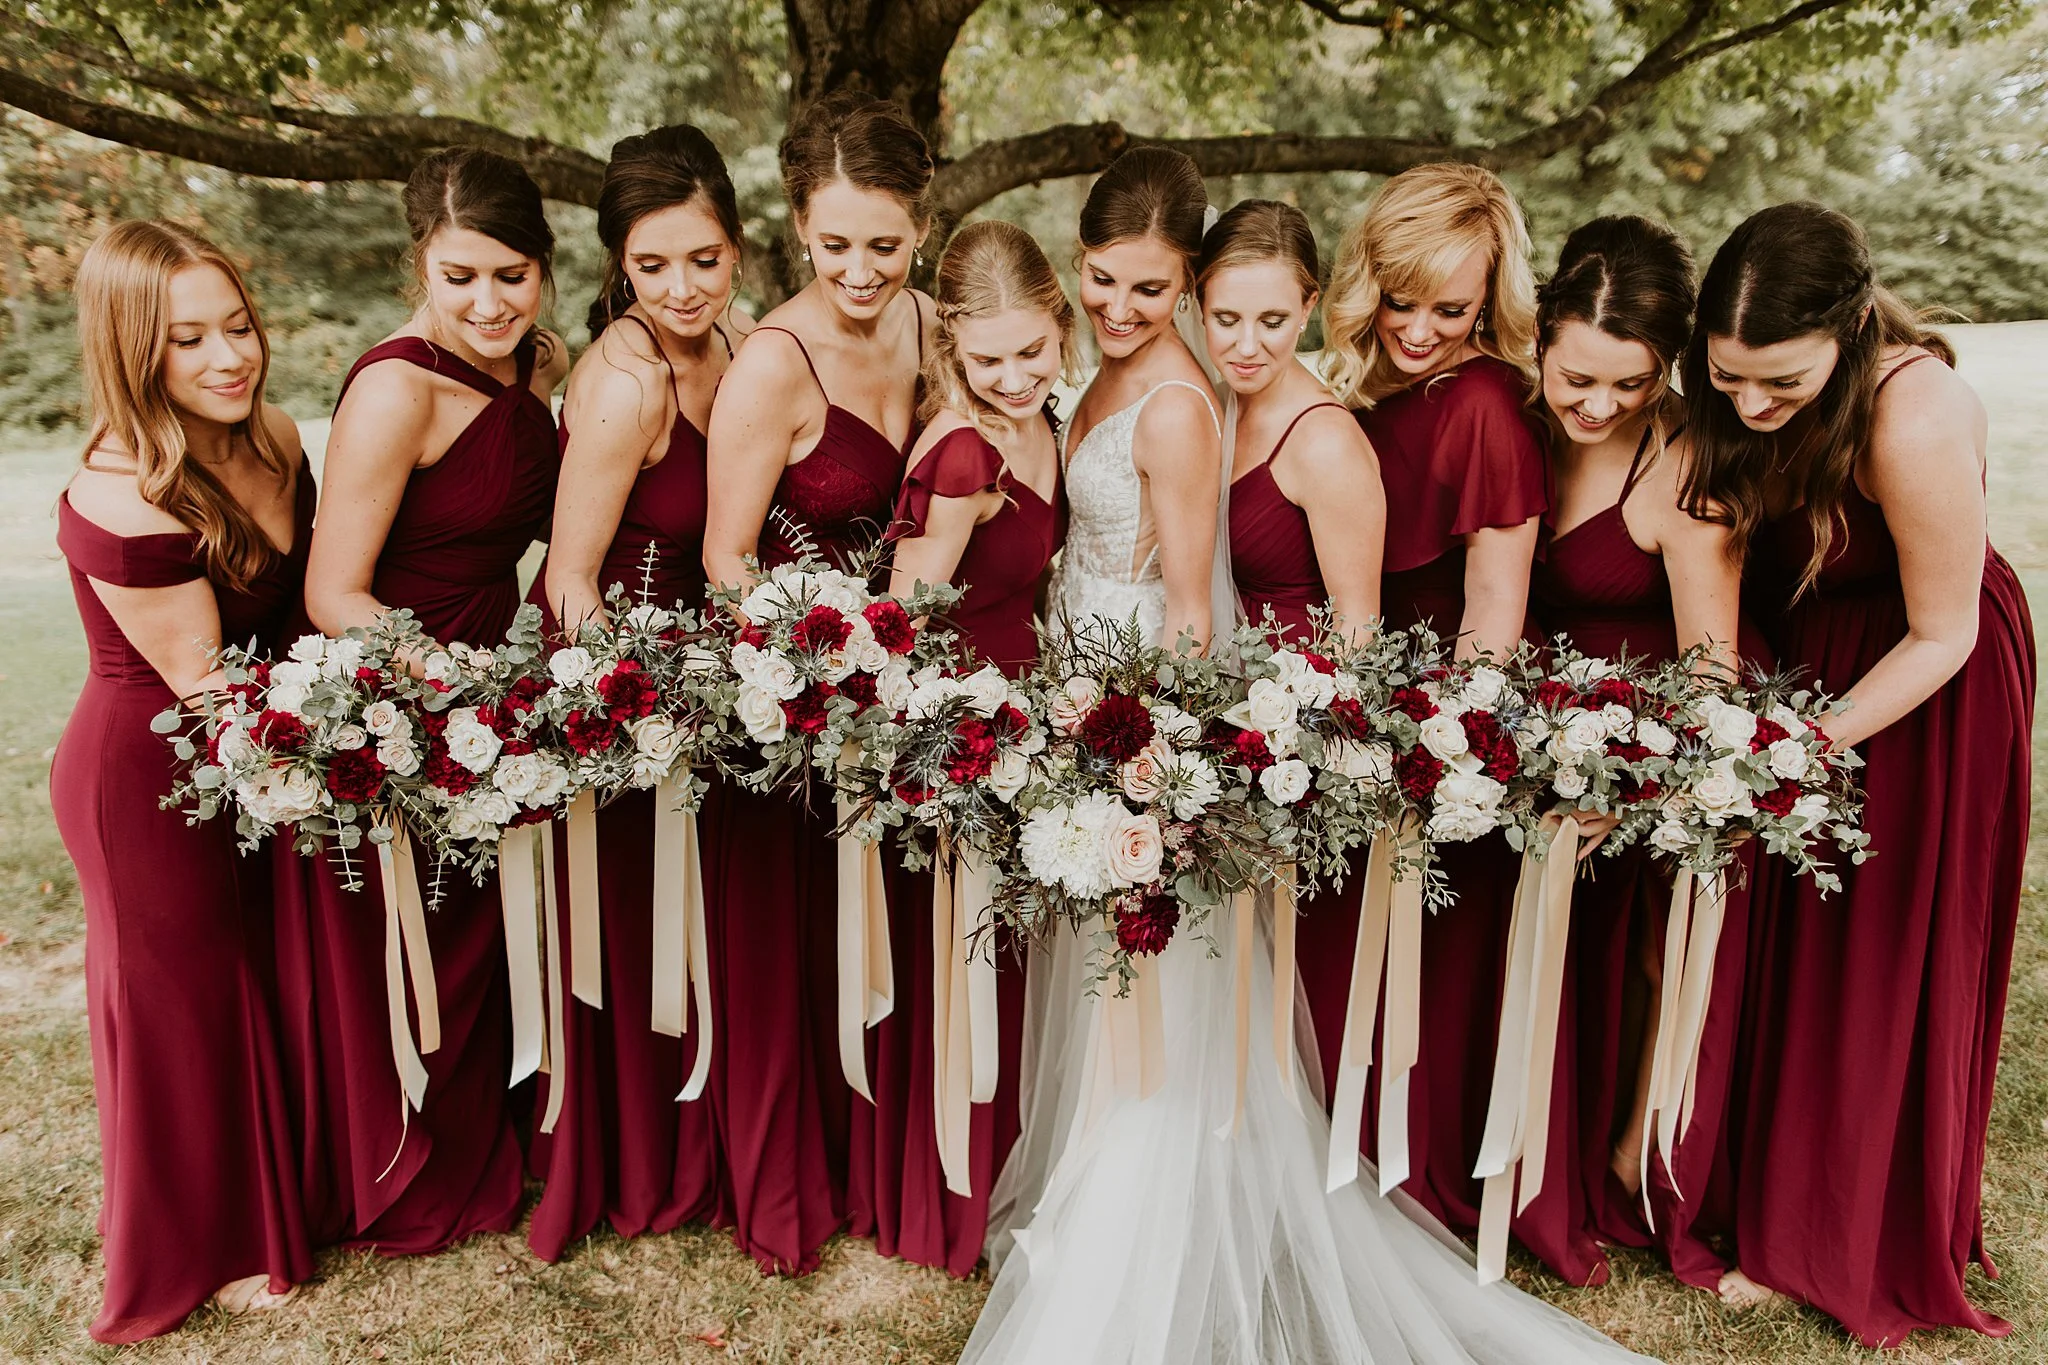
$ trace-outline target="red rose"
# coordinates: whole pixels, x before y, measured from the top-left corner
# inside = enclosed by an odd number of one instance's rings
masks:
[[[812,607],[792,630],[792,642],[798,647],[814,653],[837,649],[845,644],[851,633],[851,624],[838,609],[822,604]]]
[[[1546,678],[1533,689],[1530,695],[1531,704],[1536,707],[1559,712],[1577,704],[1578,694],[1570,685],[1560,679]]]
[[[830,683],[818,683],[807,687],[796,697],[782,703],[788,725],[800,733],[817,735],[824,727],[827,720],[827,703],[832,696],[837,695],[837,690]]]
[[[1271,766],[1275,761],[1265,737],[1261,732],[1240,730],[1236,733],[1231,742],[1238,763],[1250,769],[1254,775]]]
[[[658,695],[655,685],[636,661],[622,660],[596,682],[595,690],[606,704],[609,715],[615,721],[622,723],[644,718],[652,714]]]
[[[459,796],[472,788],[478,780],[477,775],[452,759],[444,741],[437,738],[431,742],[422,770],[426,781],[453,796]]]
[[[571,749],[580,755],[589,755],[607,748],[616,740],[619,726],[608,713],[577,709],[570,712],[564,724],[565,738]]]
[[[377,757],[374,750],[366,746],[360,749],[339,751],[331,758],[326,778],[327,789],[338,802],[361,805],[373,800],[380,790],[385,774],[385,766]]]
[[[1114,692],[1100,701],[1082,722],[1078,736],[1090,750],[1117,763],[1127,762],[1141,752],[1154,736],[1155,728],[1149,712],[1137,698]]]
[[[302,750],[308,737],[307,727],[299,718],[289,713],[266,709],[256,720],[252,734],[253,739],[260,746],[280,753],[295,754]]]
[[[1761,752],[1777,742],[1789,737],[1789,732],[1782,726],[1767,718],[1759,717],[1752,737],[1751,752]]]
[[[1416,687],[1402,687],[1394,690],[1390,698],[1390,705],[1393,710],[1407,716],[1418,723],[1438,714],[1439,709],[1427,693]]]
[[[1419,746],[1408,752],[1397,756],[1394,762],[1395,775],[1404,797],[1411,805],[1422,806],[1430,800],[1445,771],[1442,762]]]
[[[1798,782],[1784,781],[1769,791],[1756,794],[1753,799],[1757,808],[1773,816],[1781,818],[1789,816],[1802,791]]]
[[[1483,774],[1496,782],[1507,783],[1520,768],[1520,755],[1514,741],[1491,711],[1473,710],[1463,714],[1460,718],[1471,753],[1481,760]]]
[[[1116,904],[1116,933],[1119,947],[1130,956],[1149,956],[1163,951],[1170,943],[1180,918],[1179,905],[1169,894],[1149,893],[1139,897],[1126,897]]]
[[[915,643],[916,631],[907,613],[899,603],[891,598],[869,603],[862,612],[877,642],[891,653],[904,654],[909,652]]]
[[[1350,739],[1362,741],[1368,737],[1370,729],[1369,721],[1361,703],[1354,698],[1339,696],[1332,701],[1327,710],[1338,731]]]

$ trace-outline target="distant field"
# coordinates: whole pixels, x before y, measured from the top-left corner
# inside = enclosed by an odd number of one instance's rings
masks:
[[[180,1334],[121,1353],[95,1347],[84,1334],[100,1293],[95,1218],[99,1169],[84,1012],[82,926],[75,882],[49,816],[47,763],[83,673],[83,649],[49,514],[76,450],[0,446],[0,708],[0,1360],[553,1362],[566,1361],[951,1362],[968,1334],[986,1284],[884,1261],[862,1242],[835,1241],[820,1272],[805,1281],[764,1280],[723,1236],[697,1231],[627,1242],[602,1232],[550,1267],[527,1254],[522,1234],[480,1237],[438,1258],[398,1261],[334,1252],[321,1257],[322,1277],[284,1311],[239,1321],[203,1312]],[[1821,1316],[1783,1306],[1740,1318],[1662,1275],[1644,1255],[1620,1254],[1614,1285],[1574,1291],[1522,1262],[1518,1281],[1642,1350],[1685,1365],[1799,1365],[1881,1359],[1908,1365],[2035,1365],[2048,1357],[2048,902],[2039,890],[2048,844],[2037,839],[2017,961],[1987,1176],[1987,1238],[2003,1273],[1999,1282],[1972,1281],[1978,1302],[2017,1323],[2003,1344],[1958,1332],[1916,1337],[1909,1348],[1883,1356],[1855,1348]],[[1991,533],[2038,603],[2048,604],[2048,322],[1955,329],[1964,371],[1992,412]],[[324,423],[307,427],[309,447],[324,439]]]

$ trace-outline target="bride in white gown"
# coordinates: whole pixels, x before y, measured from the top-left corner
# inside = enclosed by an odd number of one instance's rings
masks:
[[[989,1229],[997,1279],[962,1361],[1067,1365],[1267,1365],[1271,1363],[1561,1365],[1641,1359],[1567,1315],[1502,1283],[1480,1287],[1466,1250],[1410,1201],[1371,1194],[1372,1177],[1325,1195],[1328,1124],[1304,1069],[1284,1083],[1271,1041],[1272,957],[1266,932],[1253,940],[1250,1060],[1241,1122],[1232,1130],[1237,1097],[1236,969],[1229,933],[1181,936],[1149,966],[1159,983],[1165,1039],[1165,1080],[1151,1096],[1102,1099],[1096,1075],[1098,1008],[1080,938],[1063,934],[1052,955],[1033,964],[1023,1072],[1024,1131],[993,1191]],[[1155,641],[1229,629],[1235,598],[1217,551],[1223,436],[1207,379],[1171,324],[1202,229],[1207,197],[1192,161],[1159,148],[1122,156],[1096,183],[1082,216],[1082,301],[1103,350],[1103,366],[1068,427],[1066,478],[1072,514],[1056,608],[1070,616],[1137,617]]]

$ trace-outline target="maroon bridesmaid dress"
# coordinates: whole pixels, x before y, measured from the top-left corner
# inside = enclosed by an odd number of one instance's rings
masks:
[[[703,1026],[693,1016],[682,1039],[651,1028],[654,792],[632,790],[613,799],[597,815],[600,936],[604,965],[602,1010],[569,995],[565,1000],[566,1093],[555,1131],[532,1135],[528,1167],[547,1184],[531,1218],[528,1240],[534,1255],[551,1262],[605,1218],[621,1237],[668,1231],[688,1222],[730,1222],[715,1124],[708,1097],[684,1104],[676,1098],[694,1064]],[[633,601],[701,609],[706,597],[701,548],[708,500],[705,436],[678,411],[662,459],[638,472],[599,572],[600,591],[624,582]],[[566,895],[566,836],[557,826],[558,866]],[[546,1112],[549,1077],[543,1076],[535,1116]],[[533,596],[546,607],[544,566]],[[564,980],[568,979],[571,944],[563,934]],[[565,415],[559,435],[564,452],[570,436]],[[614,324],[646,325],[629,314]],[[651,572],[644,568],[650,546],[656,555]]]
[[[1958,1325],[2001,1337],[2011,1326],[1969,1303],[1963,1287],[1969,1262],[1994,1270],[1983,1243],[1981,1190],[1990,1107],[2023,879],[2030,801],[2030,747],[2037,660],[2029,609],[2012,567],[1986,544],[1976,647],[1962,669],[1924,704],[1859,745],[1872,861],[1839,868],[1844,889],[1825,899],[1775,859],[1761,859],[1752,913],[1752,945],[1736,1104],[1737,1251],[1750,1278],[1829,1313],[1867,1345],[1898,1345],[1911,1330]],[[1782,664],[1845,692],[1906,635],[1908,620],[1896,549],[1881,511],[1849,481],[1841,521],[1817,584],[1787,606],[1814,544],[1803,509],[1762,525],[1750,550],[1747,579]]]
[[[50,792],[58,829],[77,870],[86,923],[87,1004],[102,1153],[101,1232],[106,1273],[102,1303],[89,1331],[101,1343],[127,1343],[173,1331],[221,1286],[264,1273],[276,1293],[313,1275],[270,976],[268,864],[237,857],[231,821],[189,825],[183,812],[158,808],[180,766],[150,720],[175,700],[172,691],[121,632],[88,579],[120,587],[169,587],[205,577],[189,532],[119,537],[74,512],[66,496],[58,502],[58,544],[67,561],[89,651],[88,677],[55,751]],[[270,650],[298,600],[312,523],[314,476],[301,467],[290,553],[243,592],[215,585],[223,642]]]
[[[423,1111],[402,1120],[401,1091],[391,1052],[384,970],[384,905],[375,877],[349,893],[328,857],[299,858],[285,850],[279,866],[279,973],[306,1159],[308,1213],[319,1239],[345,1241],[393,1255],[435,1252],[480,1230],[507,1231],[517,1219],[522,1192],[521,1154],[506,1101],[511,1062],[509,998],[502,913],[494,880],[480,887],[459,871],[442,879],[442,901],[425,916],[443,1028],[440,1048],[423,1058],[429,1077]],[[378,344],[355,363],[342,390],[369,364],[396,359],[458,380],[490,400],[438,461],[411,474],[373,573],[372,593],[390,608],[410,608],[433,639],[487,646],[502,641],[520,602],[515,568],[531,542],[546,533],[560,461],[549,406],[528,387],[536,356],[531,343],[518,350],[517,380],[507,386],[419,337],[398,337]]]
[[[1019,1132],[1018,1071],[1021,1061],[1025,964],[1015,947],[1001,934],[991,949],[997,966],[1000,1078],[993,1102],[973,1107],[969,1196],[948,1192],[939,1158],[934,1107],[932,875],[904,870],[893,848],[885,853],[897,1002],[894,1012],[871,1031],[870,1078],[875,1104],[855,1100],[852,1143],[853,1233],[873,1236],[880,1252],[965,1277],[973,1273],[985,1243],[990,1189]],[[1064,500],[1056,489],[1050,503],[1006,471],[1000,453],[969,426],[941,438],[908,475],[899,494],[893,533],[906,538],[923,534],[932,497],[965,497],[996,488],[1007,498],[1000,512],[974,529],[951,581],[967,589],[949,619],[965,649],[1014,678],[1031,671],[1038,654],[1033,618],[1037,591],[1064,536]]]
[[[1728,1230],[1725,1116],[1741,1002],[1749,898],[1750,854],[1745,850],[1728,873],[1723,926],[1700,1056],[1692,1122],[1680,1142],[1675,1183],[1660,1158],[1651,1164],[1650,1187],[1654,1232],[1640,1205],[1612,1175],[1609,1159],[1633,1106],[1638,1047],[1622,1045],[1644,1034],[1647,1000],[1636,965],[1644,944],[1661,945],[1673,881],[1640,845],[1611,858],[1596,852],[1574,888],[1564,998],[1576,1004],[1561,1018],[1553,1087],[1552,1151],[1570,1154],[1552,1166],[1543,1193],[1516,1219],[1513,1230],[1556,1273],[1573,1284],[1605,1284],[1610,1270],[1601,1243],[1657,1247],[1682,1282],[1712,1290],[1729,1266],[1708,1244],[1707,1232]],[[1613,659],[1625,654],[1655,666],[1680,656],[1668,578],[1660,555],[1640,549],[1629,533],[1623,510],[1643,471],[1646,432],[1616,502],[1557,535],[1547,523],[1532,580],[1532,600],[1547,634],[1564,636],[1583,653]],[[1739,622],[1738,652],[1744,660],[1769,665],[1769,648],[1746,614]]]
[[[785,795],[754,793],[727,782],[702,823],[703,875],[712,946],[714,990],[723,1004],[709,1087],[729,1180],[736,1241],[768,1273],[807,1274],[815,1269],[823,1242],[850,1219],[848,1179],[852,1091],[842,1073],[837,1040],[837,858],[831,793],[814,789],[809,805]],[[797,343],[827,403],[824,427],[813,450],[783,471],[762,536],[761,559],[770,566],[795,559],[801,539],[829,559],[844,563],[875,546],[887,527],[906,452],[854,413],[831,402],[800,339]]]
[[[1517,526],[1547,510],[1544,447],[1523,406],[1528,382],[1512,365],[1481,356],[1436,379],[1412,385],[1357,415],[1375,450],[1390,510],[1382,582],[1382,613],[1393,629],[1425,621],[1448,641],[1458,633],[1464,609],[1465,536],[1483,529]],[[1519,863],[1501,835],[1443,848],[1440,858],[1457,898],[1453,905],[1425,919],[1422,941],[1420,1047],[1409,1098],[1411,1175],[1403,1188],[1449,1228],[1466,1235],[1477,1230],[1481,1186],[1473,1176],[1488,1107],[1505,966],[1507,932]],[[1304,918],[1298,947],[1303,961],[1352,958],[1357,922],[1323,916]],[[1333,1040],[1345,1013],[1346,995],[1333,974],[1305,979],[1305,992],[1321,1038]],[[1364,1147],[1374,1157],[1377,1145],[1378,1088],[1369,1085]]]

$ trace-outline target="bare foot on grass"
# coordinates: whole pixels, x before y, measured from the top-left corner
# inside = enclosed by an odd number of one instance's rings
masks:
[[[1761,1306],[1777,1296],[1775,1291],[1752,1280],[1738,1266],[1722,1276],[1717,1285],[1718,1295],[1725,1306],[1742,1311],[1747,1311]]]
[[[296,1294],[297,1285],[291,1286],[281,1293],[270,1291],[270,1276],[260,1274],[233,1281],[219,1289],[213,1297],[213,1302],[225,1312],[236,1315],[269,1310],[282,1306]]]

